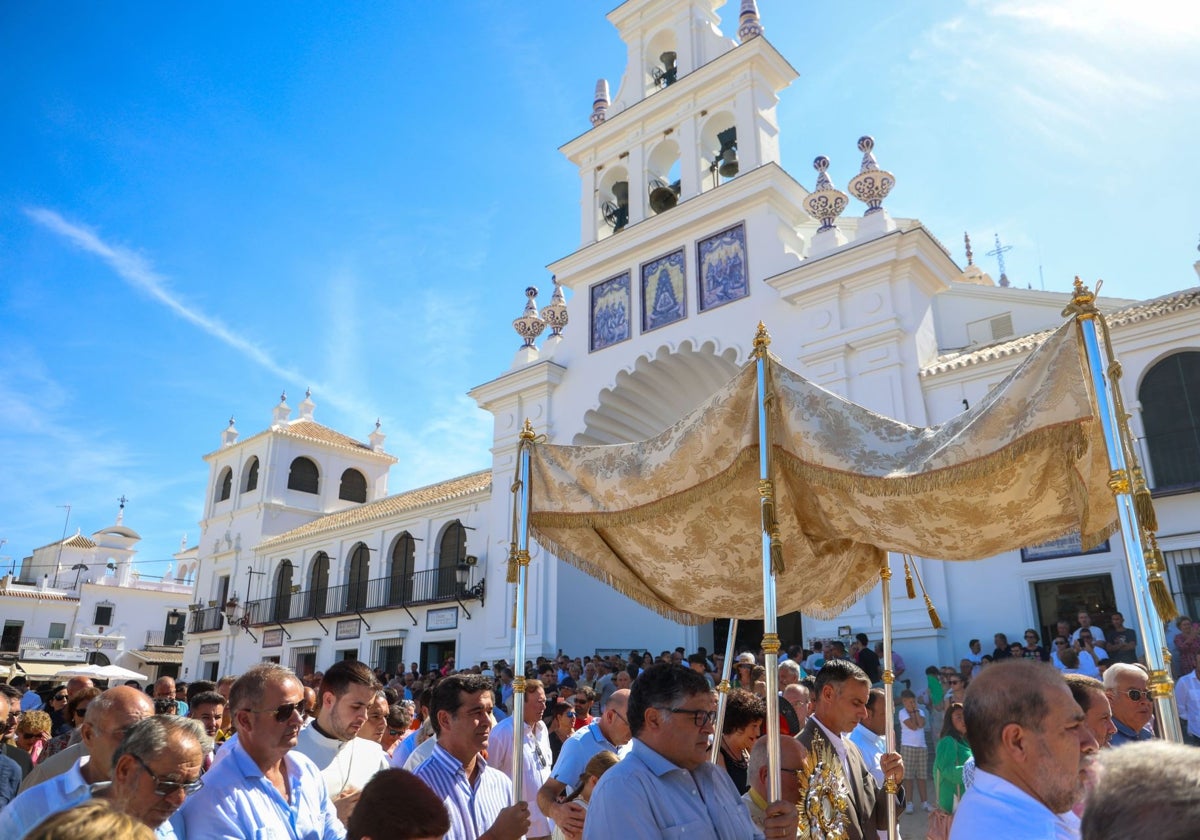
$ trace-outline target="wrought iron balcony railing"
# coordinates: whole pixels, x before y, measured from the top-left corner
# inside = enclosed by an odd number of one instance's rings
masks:
[[[218,631],[223,628],[225,619],[220,607],[211,607],[205,609],[197,610],[190,613],[189,632],[196,633]]]

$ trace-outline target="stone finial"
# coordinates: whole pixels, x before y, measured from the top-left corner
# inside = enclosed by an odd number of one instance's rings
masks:
[[[568,323],[568,311],[562,286],[555,277],[551,277],[554,287],[551,304],[543,307],[541,315],[545,322],[552,330],[551,337],[560,337],[563,329]]]
[[[222,446],[225,447],[231,446],[237,442],[239,434],[234,424],[234,417],[231,415],[227,429],[222,434]]]
[[[525,293],[527,300],[523,315],[513,321],[513,327],[524,340],[523,348],[532,348],[536,339],[543,331],[547,322],[539,315],[535,300],[538,294],[538,288],[531,286],[526,288]]]
[[[311,388],[306,389],[305,398],[302,402],[299,407],[300,418],[303,420],[312,421],[315,407],[315,403],[311,398]]]
[[[756,0],[742,0],[739,17],[738,37],[743,42],[755,37],[762,35],[764,31],[759,16]]]
[[[818,173],[815,191],[809,194],[804,200],[803,204],[808,213],[821,222],[819,232],[832,230],[836,228],[835,220],[844,210],[848,202],[848,195],[835,188],[827,173],[831,160],[822,154],[814,160],[813,167]]]
[[[882,203],[895,184],[895,178],[892,173],[879,169],[873,153],[874,139],[869,136],[862,136],[858,142],[858,148],[863,154],[860,173],[851,180],[848,189],[853,195],[868,206],[864,216],[868,216],[882,211]]]
[[[374,428],[368,439],[372,450],[376,452],[382,452],[384,442],[387,436],[381,431],[381,420],[377,417]]]
[[[973,253],[970,238],[968,232],[964,232],[964,241],[968,267],[973,265]]]
[[[608,81],[602,78],[596,82],[593,106],[593,110],[590,116],[590,120],[593,126],[597,126],[605,121],[607,116],[607,111],[610,104]]]
[[[287,424],[290,418],[291,408],[287,405],[286,398],[286,392],[281,392],[280,401],[273,411],[273,426],[280,427]]]

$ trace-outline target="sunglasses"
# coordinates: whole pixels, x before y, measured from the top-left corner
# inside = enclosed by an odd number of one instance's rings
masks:
[[[42,738],[44,735],[44,733],[38,732],[23,732],[18,734],[22,739],[31,740],[36,740]]]
[[[1150,690],[1133,689],[1129,689],[1124,692],[1129,698],[1135,702],[1141,701],[1144,697],[1147,700],[1153,699]]]
[[[697,728],[702,728],[713,723],[716,718],[716,711],[685,709],[687,708],[667,708],[666,711],[675,714],[688,714],[692,716],[694,723]]]
[[[948,681],[950,685],[960,685],[962,684],[962,680],[960,679],[951,679]]]
[[[404,734],[405,730],[398,729],[394,729],[389,727],[387,732],[392,736],[398,736]]]
[[[298,712],[303,716],[305,708],[303,702],[288,703],[283,704],[274,709],[259,710],[247,709],[248,712],[258,714],[273,714],[276,721],[280,723],[284,723],[289,721],[294,713]]]
[[[65,701],[69,699],[69,695],[64,693],[60,694],[54,695],[52,699],[56,701]]]
[[[180,790],[189,795],[198,791],[203,787],[203,781],[199,778],[190,782],[179,782],[160,779],[139,756],[133,755],[134,760],[140,765],[155,783],[153,791],[156,796],[163,797],[169,796]]]
[[[567,717],[573,719],[577,717],[577,714],[573,711],[568,711],[566,714]]]

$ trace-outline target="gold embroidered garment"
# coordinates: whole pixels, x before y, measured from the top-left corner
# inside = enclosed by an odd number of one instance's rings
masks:
[[[767,363],[767,415],[774,467],[775,501],[786,569],[777,575],[778,614],[800,610],[820,618],[837,615],[876,584],[886,550],[948,560],[979,559],[1079,531],[1087,548],[1106,538],[1117,528],[1102,434],[1075,324],[1068,321],[983,400],[942,425],[917,428],[877,414],[810,383],[772,358]],[[751,362],[705,403],[654,438],[631,444],[583,447],[535,444],[531,454],[530,525],[535,538],[559,557],[665,616],[694,625],[717,617],[762,618],[762,565],[755,363]]]

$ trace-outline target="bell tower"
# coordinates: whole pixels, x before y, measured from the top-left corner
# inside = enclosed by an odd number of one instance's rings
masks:
[[[778,127],[775,110],[779,94],[798,74],[764,37],[754,0],[741,3],[739,41],[723,36],[716,11],[725,0],[628,0],[607,15],[627,47],[627,61],[616,96],[610,100],[607,80],[598,80],[593,101],[592,128],[560,149],[581,171],[581,248],[612,236],[768,163],[779,163]]]

